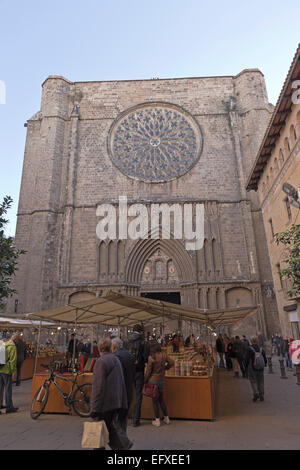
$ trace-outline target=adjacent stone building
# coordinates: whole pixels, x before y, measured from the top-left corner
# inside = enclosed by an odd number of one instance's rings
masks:
[[[274,234],[289,230],[292,224],[300,223],[300,210],[292,204],[292,200],[283,190],[283,183],[290,183],[295,189],[300,189],[300,94],[299,90],[300,80],[300,45],[299,45],[281,92],[277,103],[261,144],[250,175],[247,184],[249,190],[256,190],[258,194],[262,211],[272,270],[280,321],[280,329],[284,335],[300,339],[299,321],[300,317],[300,306],[299,299],[289,297],[287,292],[292,285],[279,277],[279,270],[284,268],[284,246],[275,242]]]
[[[41,109],[27,123],[27,135],[17,223],[16,244],[29,252],[21,258],[15,282],[17,293],[8,303],[8,311],[13,312],[18,303],[17,313],[32,312],[78,300],[102,295],[110,289],[136,295],[143,295],[207,309],[230,306],[261,305],[253,327],[268,336],[278,329],[278,317],[261,213],[255,192],[246,193],[246,182],[273,109],[268,102],[264,78],[258,69],[248,69],[235,76],[93,82],[72,82],[60,76],[50,76],[43,82]],[[98,204],[112,203],[118,212],[119,196],[126,196],[128,204],[144,204],[149,210],[152,203],[205,205],[205,240],[202,250],[188,251],[183,240],[163,238],[159,229],[158,237],[138,240],[120,238],[102,241],[96,235]]]

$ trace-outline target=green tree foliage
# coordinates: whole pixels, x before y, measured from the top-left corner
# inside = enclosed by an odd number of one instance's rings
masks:
[[[300,225],[293,224],[287,231],[279,233],[275,235],[275,240],[277,245],[282,244],[286,247],[283,253],[284,259],[283,257],[284,268],[279,270],[279,274],[282,279],[286,279],[291,281],[292,288],[289,290],[287,292],[290,297],[296,297],[300,295]]]
[[[13,201],[10,196],[5,196],[1,205],[0,206],[0,307],[9,296],[16,292],[15,290],[10,287],[11,281],[14,274],[17,269],[17,265],[19,256],[27,252],[23,250],[17,250],[14,246],[14,241],[13,237],[7,237],[4,232],[5,226],[9,221],[4,217],[11,205]]]

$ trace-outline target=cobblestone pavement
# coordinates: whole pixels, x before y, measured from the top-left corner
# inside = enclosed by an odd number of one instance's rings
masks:
[[[233,373],[223,370],[219,370],[216,422],[173,420],[169,426],[163,425],[159,428],[152,426],[150,421],[143,420],[139,428],[128,427],[128,433],[134,444],[133,450],[149,449],[154,450],[187,450],[200,449],[204,450],[221,449],[274,449],[287,450],[300,448],[300,386],[296,384],[296,378],[292,372],[287,372],[288,379],[281,379],[276,357],[275,360],[274,375],[269,375],[266,367],[265,380],[265,402],[253,403],[249,381],[245,379],[233,377]],[[14,405],[19,407],[18,413],[6,415],[3,411],[0,417],[0,450],[81,450],[81,437],[84,419],[76,416],[53,414],[42,415],[35,421],[30,418],[29,409],[31,390],[31,381],[24,381],[20,387],[13,387]]]

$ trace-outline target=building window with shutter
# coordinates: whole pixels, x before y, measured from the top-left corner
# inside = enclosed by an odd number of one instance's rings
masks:
[[[289,198],[285,198],[286,212],[287,210],[288,220],[290,221],[292,217],[291,209],[290,204]]]

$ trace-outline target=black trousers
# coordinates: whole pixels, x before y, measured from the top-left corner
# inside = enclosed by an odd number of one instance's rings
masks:
[[[129,448],[129,445],[132,444],[123,428],[122,427],[119,420],[119,414],[121,410],[113,410],[102,414],[98,413],[97,420],[104,420],[109,434],[109,445],[112,450],[121,450]]]
[[[141,409],[143,396],[142,392],[144,383],[144,373],[145,372],[141,371],[135,373],[134,384],[136,395],[135,403],[132,414],[132,418],[133,422],[139,422],[141,414]]]
[[[245,362],[243,357],[237,357],[238,361],[242,374],[243,377],[246,377],[247,375],[247,371],[245,366]]]
[[[1,373],[0,374],[0,396],[3,396],[3,390],[5,390],[5,395],[6,409],[10,409],[13,408],[12,393],[12,375]]]
[[[128,404],[128,408],[127,410],[123,409],[120,410],[118,414],[119,423],[120,423],[122,429],[126,432],[127,432],[128,413],[130,407],[130,403]]]
[[[23,362],[17,362],[17,372],[16,383],[19,384],[21,383],[21,370]]]

